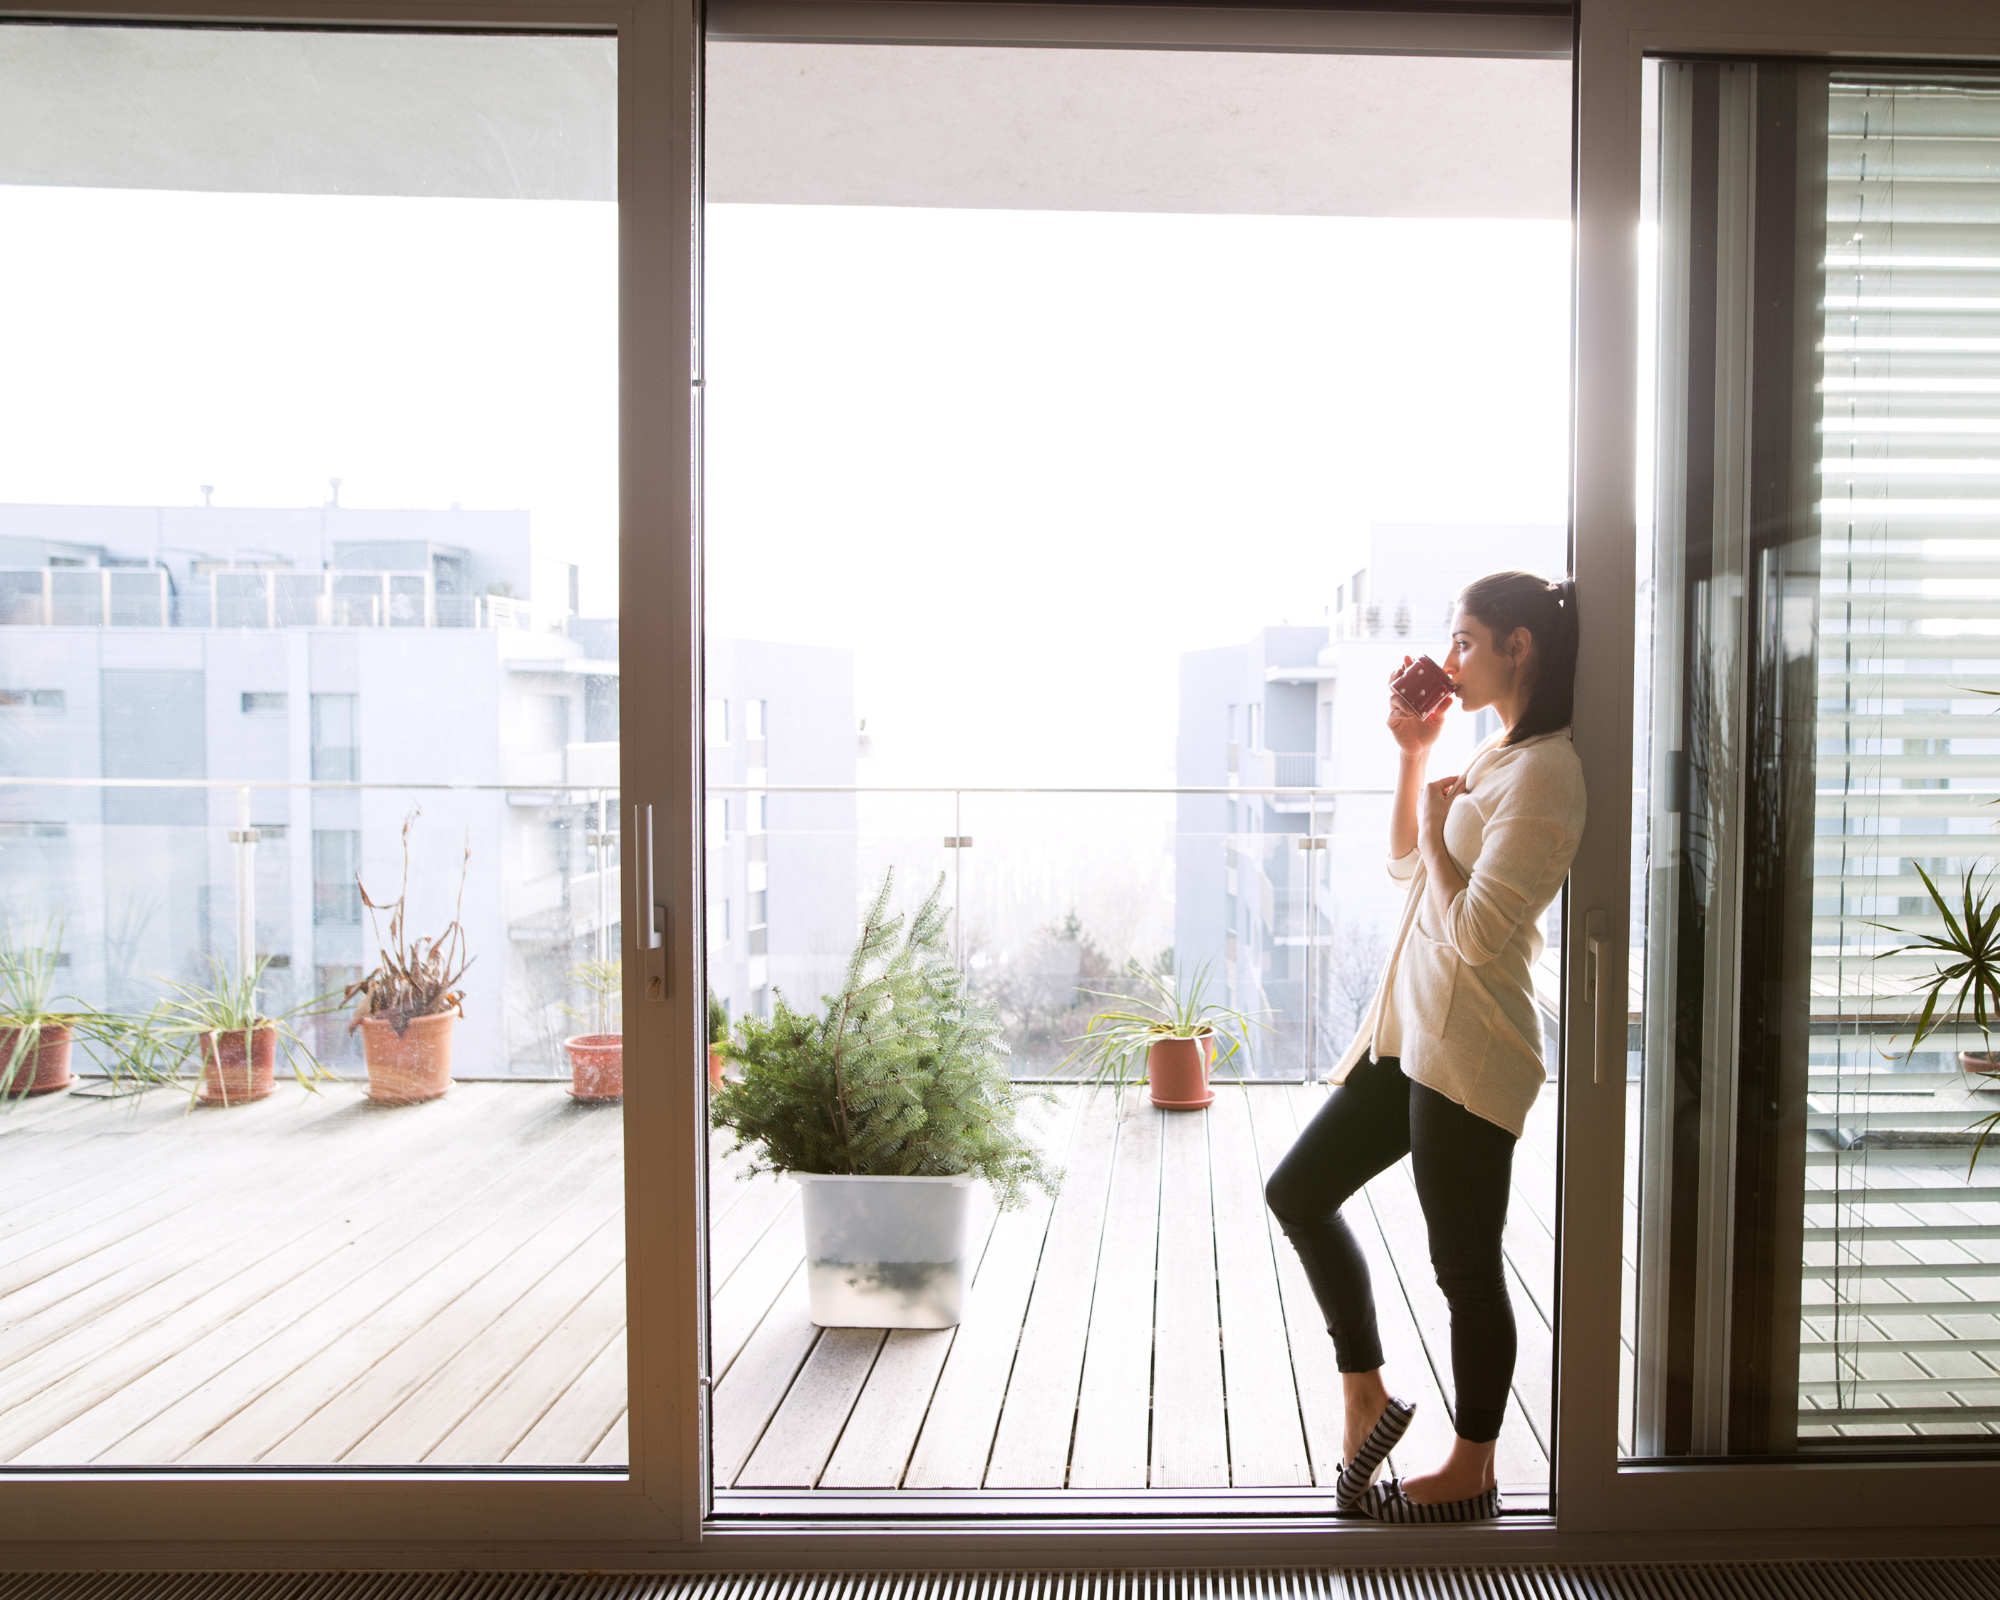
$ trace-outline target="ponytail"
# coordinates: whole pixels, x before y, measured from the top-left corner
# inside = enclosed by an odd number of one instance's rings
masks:
[[[1533,639],[1539,656],[1538,672],[1525,710],[1508,734],[1507,745],[1568,727],[1573,720],[1574,682],[1579,635],[1575,585],[1571,578],[1553,582],[1524,571],[1503,571],[1478,579],[1461,592],[1459,607],[1490,629],[1498,641],[1525,627]]]

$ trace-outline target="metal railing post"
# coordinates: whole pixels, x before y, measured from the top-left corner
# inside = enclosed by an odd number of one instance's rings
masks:
[[[229,834],[235,849],[237,928],[239,968],[246,981],[256,973],[256,962],[254,854],[259,835],[250,822],[250,787],[245,785],[238,788],[238,826]],[[254,987],[251,996],[253,1010],[255,1005]]]

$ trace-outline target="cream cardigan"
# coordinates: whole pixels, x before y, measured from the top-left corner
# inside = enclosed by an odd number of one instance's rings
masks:
[[[1543,948],[1540,922],[1567,875],[1585,823],[1584,775],[1567,729],[1509,745],[1489,745],[1474,756],[1447,814],[1442,837],[1446,851],[1468,883],[1442,916],[1426,892],[1427,878],[1417,850],[1389,864],[1390,874],[1411,884],[1391,954],[1359,1033],[1330,1075],[1338,1084],[1364,1056],[1397,1056],[1406,1075],[1519,1137],[1545,1078],[1541,1028],[1533,997],[1531,971]]]

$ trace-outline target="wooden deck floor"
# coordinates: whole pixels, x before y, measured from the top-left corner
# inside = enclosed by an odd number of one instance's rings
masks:
[[[344,1083],[314,1097],[288,1086],[258,1106],[192,1111],[171,1091],[120,1101],[57,1096],[0,1114],[0,1461],[23,1464],[603,1464],[626,1460],[621,1118],[615,1108],[577,1108],[557,1084],[463,1084],[432,1106],[377,1109]],[[1260,1185],[1321,1091],[1230,1087],[1207,1114],[1168,1114],[1072,1097],[1050,1113],[1042,1132],[1069,1172],[1059,1201],[977,1221],[978,1265],[965,1323],[938,1333],[817,1330],[807,1318],[796,1185],[716,1167],[711,1234],[717,1483],[726,1491],[1301,1489],[1323,1485],[1337,1461],[1337,1381],[1331,1350],[1291,1250],[1266,1220]],[[1380,1310],[1396,1387],[1423,1402],[1410,1453],[1427,1457],[1448,1437],[1446,1327],[1406,1169],[1373,1183],[1355,1216],[1376,1269]],[[1522,1338],[1515,1403],[1501,1440],[1502,1481],[1528,1492],[1546,1487],[1553,1219],[1552,1106],[1543,1106],[1519,1152],[1508,1251]]]
[[[1059,1199],[975,1222],[977,1270],[962,1325],[941,1331],[819,1330],[808,1317],[796,1186],[779,1179],[741,1180],[718,1168],[712,1188],[714,1474],[724,1491],[897,1490],[1311,1489],[1329,1484],[1339,1458],[1338,1377],[1329,1340],[1294,1254],[1262,1205],[1262,1182],[1325,1091],[1281,1086],[1230,1087],[1202,1114],[1156,1112],[1132,1099],[1120,1119],[1106,1096],[1065,1098],[1041,1131],[1068,1171]],[[1372,1262],[1392,1387],[1421,1404],[1406,1450],[1417,1461],[1440,1455],[1450,1436],[1447,1315],[1432,1269],[1407,1162],[1372,1183],[1351,1213]],[[1553,1305],[1554,1105],[1546,1095],[1517,1154],[1507,1250],[1521,1352],[1498,1462],[1502,1484],[1531,1497],[1547,1493]]]
[[[166,1089],[123,1101],[57,1096],[0,1112],[0,1462],[20,1464],[622,1464],[626,1459],[621,1120],[617,1107],[578,1108],[559,1085],[474,1083],[424,1107],[375,1108],[349,1083],[312,1095],[288,1084],[258,1105],[188,1111],[186,1096]]]

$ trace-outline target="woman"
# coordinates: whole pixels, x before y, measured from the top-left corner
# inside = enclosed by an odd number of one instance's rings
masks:
[[[1459,775],[1425,783],[1426,764],[1451,702],[1422,718],[1392,692],[1388,723],[1402,756],[1390,828],[1390,875],[1411,885],[1392,953],[1360,1032],[1331,1076],[1337,1087],[1268,1181],[1267,1201],[1300,1256],[1335,1345],[1345,1396],[1344,1460],[1335,1503],[1387,1521],[1464,1521],[1498,1514],[1494,1454],[1514,1365],[1516,1338],[1501,1251],[1513,1151],[1545,1077],[1530,972],[1543,947],[1539,923],[1566,876],[1585,820],[1584,783],[1569,732],[1578,629],[1573,584],[1505,571],[1473,582],[1459,597],[1445,667],[1462,710],[1493,709],[1503,726]],[[1339,1209],[1355,1190],[1409,1153],[1437,1279],[1450,1307],[1456,1438],[1444,1464],[1425,1474],[1375,1485],[1373,1478],[1415,1413],[1385,1388],[1367,1264]]]

